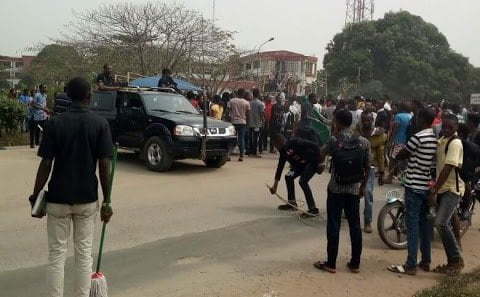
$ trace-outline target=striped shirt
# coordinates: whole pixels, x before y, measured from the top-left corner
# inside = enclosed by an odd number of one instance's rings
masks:
[[[435,168],[435,160],[437,148],[437,140],[432,128],[428,129],[425,129],[417,133],[410,138],[406,145],[406,149],[410,152],[410,156],[408,160],[408,164],[406,172],[405,186],[415,190],[429,190],[429,183],[432,178],[430,169]]]

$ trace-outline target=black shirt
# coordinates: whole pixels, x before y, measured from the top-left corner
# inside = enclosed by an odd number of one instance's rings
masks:
[[[384,109],[384,110],[378,112],[377,115],[375,125],[377,127],[381,127],[385,129],[385,131],[389,131],[391,118],[391,113],[388,111]]]
[[[176,90],[178,92],[177,84],[173,79],[171,76],[163,76],[159,79],[158,86],[160,88],[172,88]]]
[[[106,86],[114,86],[115,84],[114,78],[112,76],[108,76],[104,73],[103,72],[99,74],[98,73],[96,81],[98,85],[99,82],[104,82],[102,83]]]
[[[72,105],[66,112],[55,117],[48,122],[43,133],[42,141],[37,156],[54,161],[54,165],[48,188],[47,201],[52,203],[67,204],[79,204],[90,203],[98,200],[98,181],[95,173],[98,159],[111,157],[113,148],[112,139],[108,122],[103,118],[78,105]]]
[[[275,180],[280,180],[281,175],[285,165],[288,160],[293,170],[299,169],[309,164],[318,163],[319,158],[320,154],[320,148],[316,143],[299,138],[294,138],[294,139],[287,141],[284,146],[280,151],[280,156],[275,176]],[[299,160],[294,160],[297,156]]]

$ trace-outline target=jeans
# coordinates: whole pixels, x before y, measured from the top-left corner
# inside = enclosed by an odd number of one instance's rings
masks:
[[[262,150],[263,152],[263,150],[267,151],[268,150],[268,146],[269,140],[268,142],[269,130],[269,126],[268,122],[266,122],[262,130],[261,136]],[[273,142],[271,138],[270,141],[270,152],[273,148]]]
[[[435,221],[435,226],[438,231],[442,241],[446,254],[449,263],[455,262],[462,258],[459,246],[454,235],[450,222],[451,218],[455,211],[462,197],[452,192],[448,191],[445,193],[439,194],[439,204]]]
[[[44,129],[46,122],[46,120],[38,121],[31,119],[29,122],[30,128],[29,126],[30,134],[30,144],[31,146],[40,144],[40,135],[41,131],[39,127],[40,127],[43,129]]]
[[[234,124],[237,134],[237,138],[240,154],[240,156],[243,156],[245,151],[245,140],[246,124]]]
[[[420,243],[420,248],[422,255],[422,262],[426,264],[431,264],[431,223],[428,221],[427,216],[428,207],[427,203],[429,192],[428,190],[414,190],[405,186],[406,221],[407,235],[407,244],[408,254],[406,264],[407,268],[416,268],[417,264],[417,257],[419,245]]]
[[[362,251],[362,233],[361,229],[359,208],[360,204],[360,198],[358,195],[346,194],[340,194],[334,193],[328,190],[327,199],[327,252],[328,256],[327,265],[332,268],[336,268],[336,261],[338,253],[342,211],[344,211],[349,224],[351,244],[351,254],[352,252],[350,263],[354,268],[359,268],[360,264],[360,259]]]
[[[262,129],[260,128],[249,128],[249,154],[253,155],[257,155],[257,148],[260,153],[264,152],[263,151],[263,146],[261,137]]]
[[[364,195],[365,200],[364,217],[364,224],[371,224],[372,220],[373,212],[373,194],[375,179],[375,169],[374,167],[370,167],[369,169],[367,182],[365,186]]]
[[[83,297],[89,297],[91,282],[91,277],[93,260],[91,254],[95,219],[98,211],[98,201],[93,203],[73,205],[47,203],[47,215],[48,247],[49,251],[47,273],[47,296],[52,297],[62,297],[64,293],[64,268],[67,250],[67,242],[70,235],[71,225],[73,221],[73,240],[75,252],[75,271],[74,294],[67,294],[68,296]]]
[[[286,186],[287,184],[288,200],[289,202],[294,204],[296,203],[295,192],[294,180],[298,177],[300,177],[299,184],[303,190],[308,207],[309,211],[310,210],[316,209],[316,206],[311,189],[308,184],[310,180],[315,174],[317,170],[317,163],[309,163],[301,168],[291,169],[285,176]]]

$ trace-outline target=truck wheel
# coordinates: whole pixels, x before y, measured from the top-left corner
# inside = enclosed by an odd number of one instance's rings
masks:
[[[171,167],[173,160],[169,153],[167,151],[165,145],[161,139],[157,136],[153,136],[146,142],[144,152],[144,160],[146,165],[150,170],[159,172],[168,170]]]
[[[224,156],[211,157],[204,160],[205,165],[210,168],[220,168],[225,165],[228,159],[228,155],[222,155]]]

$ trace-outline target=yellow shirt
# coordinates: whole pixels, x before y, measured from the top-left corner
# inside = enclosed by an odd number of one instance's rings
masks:
[[[218,104],[213,104],[211,108],[212,113],[212,117],[214,117],[216,119],[221,120],[223,115],[224,109],[223,111],[223,106],[222,106]]]
[[[451,165],[457,168],[461,168],[463,161],[463,147],[462,143],[460,139],[455,139],[451,141],[449,145],[447,154],[445,154],[445,150],[448,142],[450,138],[443,137],[438,141],[437,158],[437,176],[440,174],[446,164]],[[450,173],[446,181],[438,191],[439,194],[449,191],[458,195],[463,196],[465,189],[465,184],[458,174],[459,190],[457,192],[456,181],[456,174],[454,168]]]

